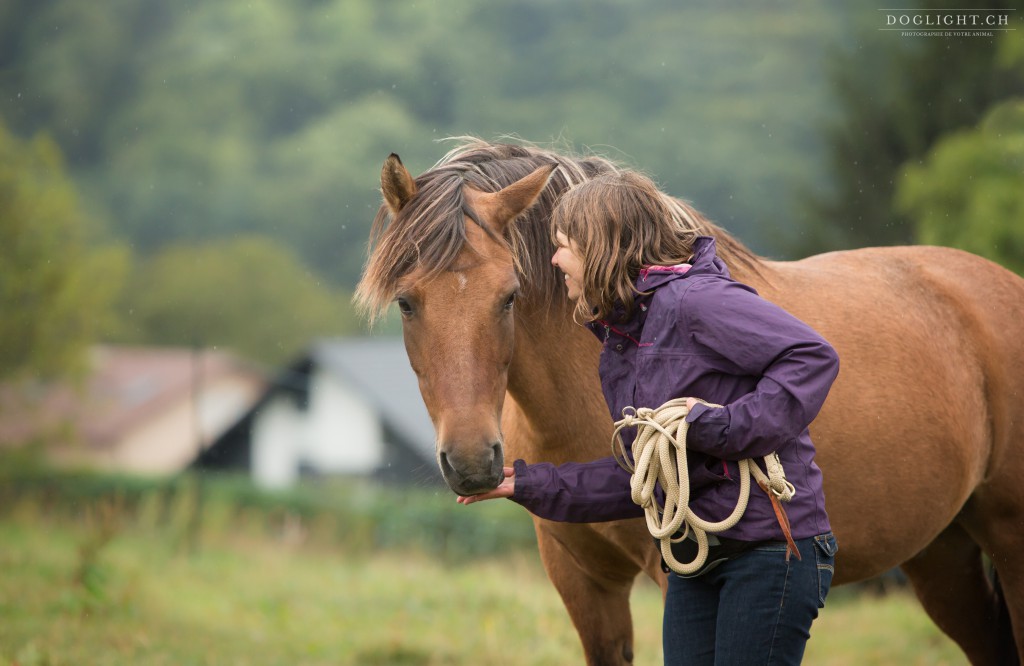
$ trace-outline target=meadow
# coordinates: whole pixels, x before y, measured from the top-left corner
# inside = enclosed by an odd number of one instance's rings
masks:
[[[4,483],[0,495],[0,663],[5,666],[112,665],[340,665],[582,664],[582,654],[572,626],[529,541],[529,521],[515,505],[457,507],[441,490],[392,491],[375,498],[365,486],[342,502],[311,512],[293,495],[264,496],[251,489],[240,495],[239,482],[137,487],[121,481],[57,477],[43,483]],[[962,655],[930,622],[907,591],[896,589],[881,596],[843,587],[835,592],[814,629],[805,664],[966,664]],[[642,579],[633,593],[638,665],[660,664],[660,590]],[[421,532],[388,524],[388,516],[401,517],[402,504],[422,522],[431,513],[436,521]],[[424,538],[442,523],[451,527],[443,540]],[[385,495],[392,504],[386,513],[372,514]],[[409,535],[408,541],[386,533],[390,528]]]

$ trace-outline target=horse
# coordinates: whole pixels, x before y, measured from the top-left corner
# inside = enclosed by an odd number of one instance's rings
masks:
[[[953,248],[917,246],[869,248],[832,252],[790,262],[762,258],[681,199],[664,195],[693,229],[716,238],[718,252],[735,277],[812,326],[834,345],[841,359],[841,372],[811,430],[824,476],[827,510],[839,545],[834,585],[861,581],[900,566],[928,615],[976,665],[1018,663],[1024,640],[1024,352],[1024,279],[982,258]],[[466,136],[434,166],[415,179],[394,153],[385,160],[381,175],[383,202],[371,230],[368,258],[355,297],[372,320],[397,300],[406,351],[436,431],[436,460],[447,485],[460,496],[484,492],[500,483],[504,461],[586,461],[609,455],[612,421],[601,394],[597,366],[602,344],[574,320],[563,282],[553,266],[549,216],[561,192],[597,174],[627,168],[597,155],[577,156],[530,144],[492,143]],[[629,598],[634,579],[642,572],[665,588],[659,555],[642,519],[593,524],[555,523],[533,517],[539,553],[577,631],[588,664],[629,664],[634,654]]]

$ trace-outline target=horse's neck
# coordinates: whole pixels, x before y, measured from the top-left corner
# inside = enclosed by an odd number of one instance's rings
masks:
[[[568,314],[552,313],[549,317],[525,315],[517,322],[515,352],[509,372],[508,393],[515,402],[519,412],[512,427],[515,433],[513,444],[517,457],[555,462],[589,460],[609,454],[610,448],[606,435],[610,417],[601,394],[597,366],[601,346],[590,332],[571,321]]]

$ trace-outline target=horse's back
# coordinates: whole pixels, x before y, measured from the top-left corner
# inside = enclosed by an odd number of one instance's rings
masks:
[[[901,348],[920,345],[917,354],[939,354],[935,360],[941,365],[961,364],[971,369],[971,379],[980,380],[985,410],[992,419],[991,440],[996,455],[1023,433],[1013,431],[1012,418],[1024,402],[1024,278],[982,257],[953,248],[929,246],[866,248],[867,249],[824,254],[789,264],[791,271],[808,270],[811,276],[829,273],[832,281],[848,281],[847,288],[860,293],[851,299],[848,316],[858,316],[877,327],[881,318],[889,318],[886,328],[902,338]],[[935,363],[925,362],[923,366],[931,368]]]
[[[864,249],[823,254],[795,262],[767,262],[762,279],[748,276],[762,294],[810,324],[835,346],[840,356],[841,370],[826,405],[812,427],[829,499],[828,510],[837,535],[846,543],[845,580],[873,575],[916,554],[951,522],[1000,459],[1011,458],[1009,451],[1024,444],[1014,417],[1024,394],[1024,325],[1019,313],[1024,300],[1024,279],[978,256],[948,248],[914,246]],[[877,556],[879,548],[891,552],[891,562]]]

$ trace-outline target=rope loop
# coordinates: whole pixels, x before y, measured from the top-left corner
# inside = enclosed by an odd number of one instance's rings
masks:
[[[683,575],[695,574],[706,562],[709,550],[708,533],[716,534],[734,527],[745,512],[749,499],[751,477],[783,502],[790,501],[797,490],[786,480],[777,452],[764,457],[767,475],[750,459],[739,460],[740,490],[736,506],[730,515],[722,521],[712,522],[699,517],[689,507],[690,491],[686,452],[686,436],[689,426],[685,419],[689,411],[684,397],[667,402],[656,409],[628,406],[622,409],[623,418],[615,422],[612,438],[612,453],[621,467],[631,473],[630,486],[632,500],[644,509],[648,530],[659,543],[666,564],[674,571]],[[671,552],[671,544],[692,535],[698,546],[698,552],[694,560],[688,563],[680,563]],[[631,449],[627,450],[621,435],[622,429],[635,426],[637,430]],[[665,496],[664,506],[659,505],[655,491],[660,484]],[[697,399],[699,403],[712,407],[722,406]],[[681,536],[672,538],[681,531]]]

